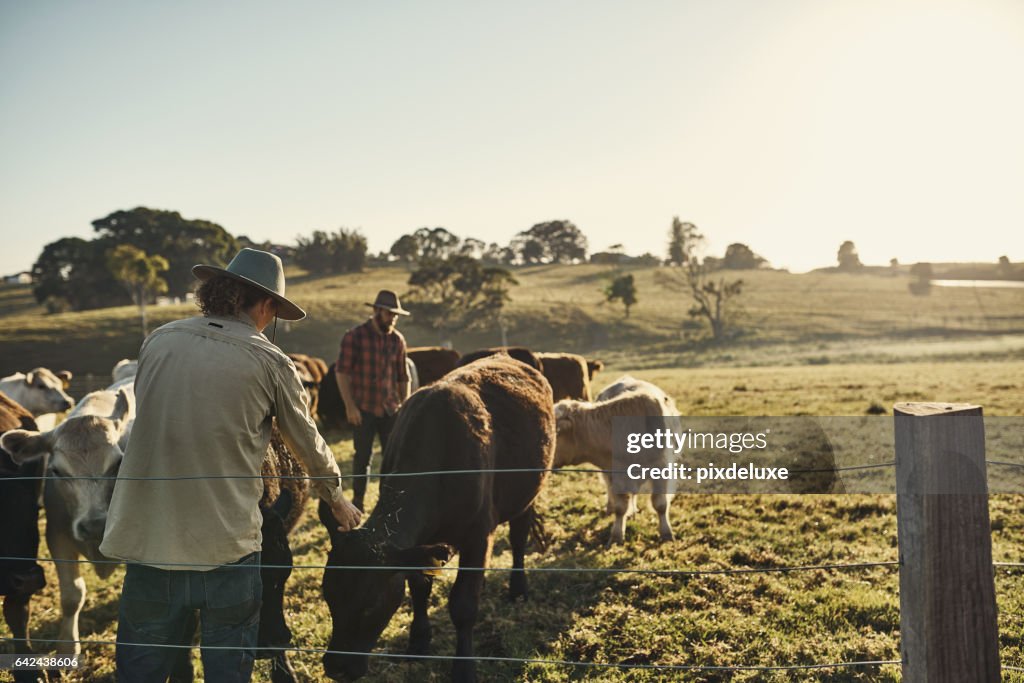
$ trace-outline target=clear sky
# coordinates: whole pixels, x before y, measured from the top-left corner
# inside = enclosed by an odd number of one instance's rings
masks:
[[[570,218],[588,235],[592,252],[621,242],[629,252],[663,254],[673,215],[697,224],[718,256],[730,242],[743,241],[774,264],[800,271],[833,264],[840,242],[853,239],[865,263],[1024,259],[1024,3],[1014,0],[815,0],[427,2],[71,2],[0,0],[0,274],[29,268],[45,244],[68,235],[92,236],[91,220],[141,204],[215,221],[234,234],[287,243],[316,229],[359,228],[375,252],[420,226],[442,226],[459,235],[505,244],[516,233],[544,220]]]

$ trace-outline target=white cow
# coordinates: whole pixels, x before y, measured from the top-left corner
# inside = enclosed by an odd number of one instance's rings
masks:
[[[566,399],[555,404],[557,437],[554,468],[589,463],[607,472],[613,468],[613,417],[632,417],[663,416],[679,415],[674,403],[658,386],[625,375],[601,392],[596,403]],[[613,493],[612,480],[610,474],[603,474],[607,489],[607,511],[616,515],[608,544],[623,543],[626,519],[636,511],[635,493]],[[651,483],[651,502],[659,518],[659,535],[661,541],[668,541],[674,538],[669,518],[669,509],[672,497],[665,480],[656,480]],[[668,453],[660,450],[646,466],[663,467],[667,462]]]
[[[112,371],[112,379],[115,384],[127,378],[133,377],[137,374],[138,364],[138,360],[122,359],[116,363]]]
[[[97,549],[103,536],[107,513],[116,477],[135,416],[133,377],[104,389],[88,394],[60,425],[48,432],[14,430],[0,436],[0,445],[19,463],[42,457],[48,457],[43,495],[47,521],[46,537],[51,556],[55,559],[61,597],[62,617],[58,640],[58,654],[75,654],[80,653],[78,617],[85,600],[86,588],[77,561],[82,554],[91,562],[107,560]],[[105,562],[93,565],[98,576],[104,578],[112,572],[115,564]]]
[[[36,368],[28,373],[17,373],[0,379],[0,391],[29,411],[35,417],[50,413],[64,412],[72,408],[76,402],[65,392],[72,373],[65,371],[55,373],[45,368]]]

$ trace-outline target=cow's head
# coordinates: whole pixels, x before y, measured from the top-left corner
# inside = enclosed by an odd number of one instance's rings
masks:
[[[35,416],[50,413],[57,413],[69,410],[74,406],[75,402],[66,392],[72,374],[66,370],[56,374],[45,368],[37,368],[25,374],[20,386],[12,387],[11,395],[14,399]]]
[[[67,511],[71,532],[87,554],[101,542],[114,483],[123,455],[123,442],[132,414],[131,406],[127,393],[122,390],[117,393],[112,412],[106,417],[94,415],[82,415],[69,418],[53,430],[43,433],[24,430],[9,431],[0,438],[0,444],[18,464],[48,456],[47,474],[54,491]],[[96,556],[89,559],[101,559],[96,550]]]
[[[406,549],[399,549],[376,540],[372,531],[366,528],[340,533],[328,506],[320,502],[320,519],[327,529],[332,541],[322,585],[333,623],[328,650],[337,652],[366,653],[371,651],[404,597],[405,572],[390,567],[441,567],[452,557],[453,549],[446,545],[418,546]],[[368,671],[368,656],[363,654],[327,654],[323,658],[325,673],[330,679],[342,681],[359,678]],[[346,567],[337,570],[330,567]]]
[[[577,440],[575,415],[582,403],[572,399],[566,399],[554,404],[554,414],[556,422],[556,446],[552,466],[558,468],[580,463],[581,454]]]

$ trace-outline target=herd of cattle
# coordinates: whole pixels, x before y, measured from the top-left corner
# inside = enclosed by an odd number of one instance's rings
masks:
[[[327,565],[349,568],[324,570],[323,591],[335,623],[324,663],[327,676],[342,680],[363,675],[368,657],[331,652],[369,652],[400,603],[408,583],[414,614],[408,652],[421,655],[429,651],[430,635],[427,606],[435,568],[459,553],[459,570],[449,598],[449,612],[458,634],[453,679],[476,680],[472,651],[472,631],[494,529],[508,521],[514,568],[522,569],[527,538],[541,529],[532,507],[550,469],[588,463],[611,470],[612,417],[679,415],[671,398],[654,385],[626,376],[594,396],[590,385],[603,363],[567,353],[537,353],[516,346],[482,350],[461,356],[451,348],[410,348],[409,369],[414,391],[398,413],[380,470],[386,474],[433,473],[420,476],[383,477],[377,505],[359,530],[339,533],[324,507],[320,512],[332,544]],[[113,368],[111,386],[74,401],[66,392],[71,375],[39,368],[0,379],[0,510],[5,523],[0,538],[0,559],[0,571],[0,594],[5,595],[4,614],[19,652],[29,652],[29,597],[46,583],[37,563],[39,501],[46,512],[45,534],[59,582],[61,613],[57,650],[60,655],[79,652],[78,616],[87,595],[78,560],[84,556],[104,578],[117,566],[99,553],[110,497],[135,415],[134,379],[137,363],[124,359]],[[304,509],[310,485],[275,429],[263,466],[263,564],[264,594],[259,640],[260,654],[271,658],[274,683],[296,680],[285,653],[292,639],[283,615],[283,593],[292,560],[287,538]],[[309,395],[310,411],[326,430],[341,425],[344,410],[331,365],[305,354],[289,354]],[[607,510],[615,516],[609,542],[622,543],[626,518],[635,511],[634,495],[614,493],[607,473]],[[670,493],[656,489],[651,493],[662,541],[673,538],[669,518]],[[511,572],[509,597],[526,597],[527,587],[523,572]],[[174,680],[191,679],[190,658],[185,655]],[[35,422],[70,410],[63,419],[47,430]],[[352,567],[378,567],[376,571],[360,571]],[[394,567],[423,568],[403,572]]]

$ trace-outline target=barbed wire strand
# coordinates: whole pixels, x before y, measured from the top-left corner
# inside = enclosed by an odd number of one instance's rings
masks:
[[[506,567],[408,566],[310,565],[249,564],[244,565],[164,562],[146,563],[136,561],[47,558],[0,557],[0,561],[50,562],[57,564],[97,564],[126,565],[132,564],[165,567],[218,568],[241,568],[345,570],[410,571],[456,571],[500,572],[576,573],[630,574],[672,576],[687,576],[794,572],[801,571],[851,569],[900,565],[899,561],[887,561],[841,564],[806,565],[779,567],[697,570],[648,569],[603,567],[544,567],[518,568]]]
[[[306,475],[274,475],[252,474],[226,475],[187,475],[160,477],[142,477],[111,475],[77,475],[54,477],[63,480],[71,481],[78,480],[103,481],[111,480],[134,481],[174,481],[240,479],[308,480],[312,481],[325,480],[375,478],[396,478],[422,476],[486,474],[551,473],[555,474],[570,473],[628,474],[628,470],[610,470],[591,468],[511,468],[509,469],[473,469],[414,472],[325,475],[318,476]],[[895,461],[890,462],[821,469],[787,470],[791,474],[848,471],[891,467],[895,466]],[[2,481],[38,481],[55,476],[45,475],[4,477]]]
[[[293,647],[260,647],[255,649],[267,652],[292,652],[304,654],[324,654],[417,660],[462,661],[575,666],[599,668],[696,671],[770,671],[807,670],[864,666],[879,666],[900,664],[900,660],[885,660],[789,665],[738,665],[730,666],[614,663],[489,656],[425,655],[384,652],[365,652]],[[152,647],[164,649],[179,649],[236,650],[251,649],[235,646],[205,646],[198,644],[129,643],[106,640],[78,640],[81,645],[119,645],[127,647]],[[58,644],[68,644],[76,642],[68,640],[52,640],[36,637],[34,641]]]

